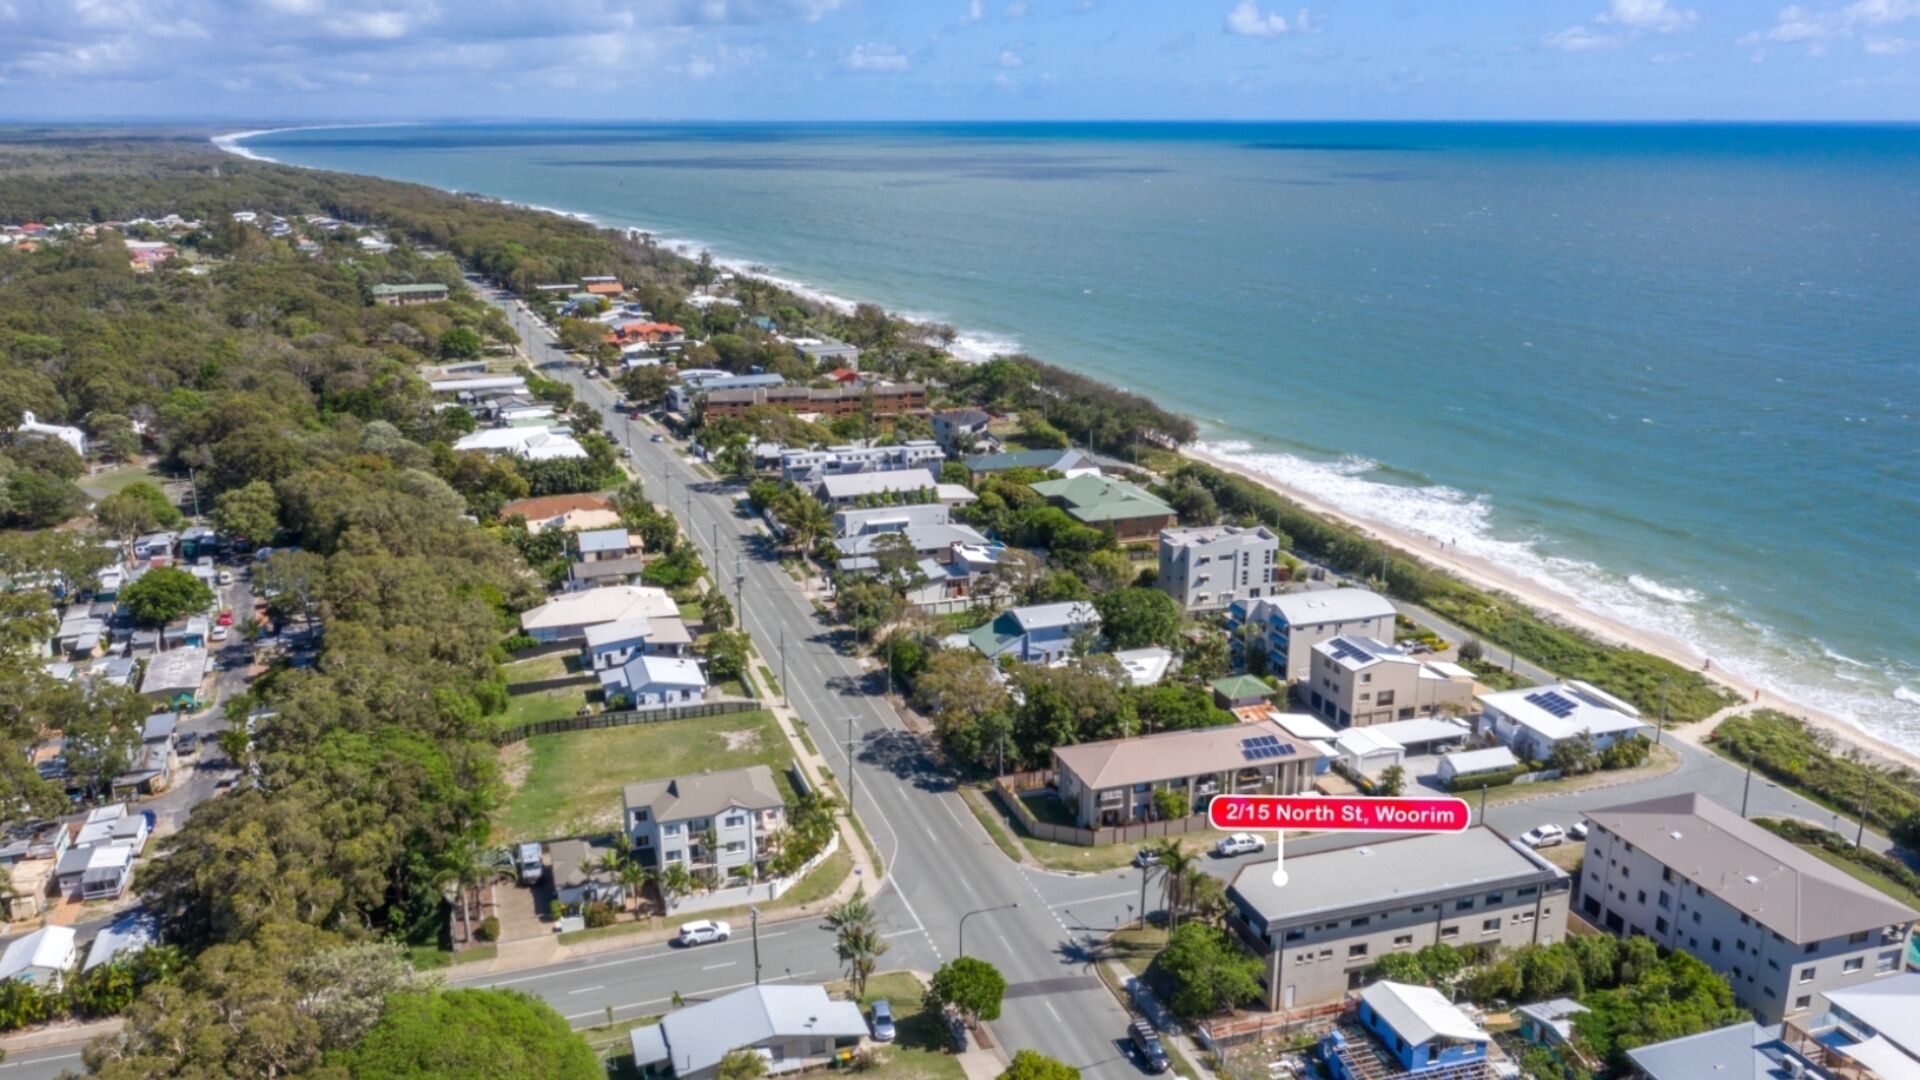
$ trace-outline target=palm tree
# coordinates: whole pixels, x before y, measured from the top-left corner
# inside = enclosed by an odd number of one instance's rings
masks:
[[[1168,838],[1155,847],[1159,859],[1158,866],[1163,900],[1167,913],[1169,934],[1177,928],[1181,906],[1186,890],[1189,874],[1199,867],[1199,853],[1186,850],[1183,840]]]
[[[872,928],[875,924],[875,914],[870,903],[864,895],[864,885],[858,885],[854,894],[849,899],[829,909],[825,917],[829,928],[842,933],[851,928]]]
[[[673,862],[668,864],[654,874],[654,882],[661,895],[664,908],[670,913],[673,899],[691,892],[698,884],[684,864],[679,862]]]
[[[641,894],[644,886],[652,876],[652,872],[635,861],[629,860],[623,863],[618,872],[619,879],[632,902],[632,908],[635,919],[639,919]]]
[[[516,872],[512,856],[505,849],[489,848],[468,839],[448,853],[446,861],[436,878],[436,884],[448,890],[450,903],[457,899],[465,943],[473,943],[471,909],[473,896],[480,887],[502,879],[511,880]]]
[[[1193,915],[1204,923],[1224,928],[1228,906],[1224,883],[1218,878],[1206,873],[1199,865],[1189,869],[1183,888],[1186,906]]]
[[[855,983],[856,997],[864,997],[868,980],[875,970],[879,959],[889,948],[874,925],[862,922],[849,924],[841,928],[836,940],[836,954],[846,966],[849,979]]]

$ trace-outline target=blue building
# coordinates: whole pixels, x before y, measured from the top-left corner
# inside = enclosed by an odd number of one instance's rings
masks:
[[[1355,1023],[1342,1025],[1321,1040],[1320,1053],[1333,1080],[1394,1080],[1402,1077],[1423,1080],[1479,1080],[1485,1075],[1489,1036],[1436,989],[1381,980],[1362,992]]]

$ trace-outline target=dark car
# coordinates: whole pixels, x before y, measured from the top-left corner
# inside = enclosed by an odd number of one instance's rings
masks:
[[[184,757],[191,756],[197,751],[200,740],[200,735],[196,733],[185,733],[180,736],[176,744],[176,751],[178,755]]]
[[[1130,1025],[1129,1038],[1133,1049],[1139,1056],[1145,1068],[1152,1073],[1166,1072],[1170,1067],[1170,1060],[1158,1035],[1149,1023],[1142,1019],[1137,1019]]]

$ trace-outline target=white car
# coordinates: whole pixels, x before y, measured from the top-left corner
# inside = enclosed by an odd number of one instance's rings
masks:
[[[221,570],[217,576],[218,584],[225,586],[233,584],[234,580],[234,576],[232,570]]]
[[[1245,832],[1233,834],[1219,841],[1215,847],[1215,853],[1222,857],[1230,857],[1263,851],[1266,845],[1264,839]]]
[[[1582,820],[1572,825],[1567,831],[1568,838],[1575,841],[1585,841],[1589,832],[1588,821]]]
[[[697,920],[683,925],[675,942],[683,947],[725,941],[730,938],[730,926],[726,921],[708,920]]]
[[[222,625],[217,625],[212,628],[210,635],[211,640],[218,642],[227,640],[229,636],[229,627]]]
[[[1532,829],[1521,835],[1520,841],[1530,847],[1538,849],[1558,845],[1566,841],[1566,831],[1557,825],[1546,824]]]

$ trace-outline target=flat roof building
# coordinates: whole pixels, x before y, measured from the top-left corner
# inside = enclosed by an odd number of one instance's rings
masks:
[[[1481,727],[1511,747],[1517,755],[1534,760],[1546,760],[1560,743],[1589,736],[1596,750],[1604,750],[1619,739],[1646,735],[1648,726],[1634,706],[1587,683],[1572,679],[1552,686],[1511,690],[1481,695]]]
[[[1271,597],[1234,602],[1228,608],[1228,618],[1236,650],[1242,650],[1240,628],[1251,621],[1260,632],[1243,647],[1263,650],[1269,671],[1294,684],[1309,679],[1312,645],[1341,635],[1360,636],[1388,642],[1394,639],[1396,610],[1387,599],[1365,589],[1338,588],[1285,593]]]
[[[1190,612],[1224,609],[1235,601],[1270,596],[1275,586],[1279,542],[1276,534],[1263,526],[1220,526],[1162,529],[1158,539],[1158,573],[1155,584]]]
[[[1053,751],[1055,780],[1060,798],[1082,828],[1112,828],[1160,818],[1155,792],[1170,791],[1183,799],[1189,813],[1201,813],[1216,794],[1294,795],[1311,789],[1316,765],[1325,754],[1315,743],[1295,738],[1277,724],[1267,722],[1175,731],[1056,747]]]

